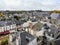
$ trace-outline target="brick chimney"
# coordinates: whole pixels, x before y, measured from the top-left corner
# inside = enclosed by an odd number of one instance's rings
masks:
[[[29,23],[30,29],[32,29],[32,23],[31,22]]]

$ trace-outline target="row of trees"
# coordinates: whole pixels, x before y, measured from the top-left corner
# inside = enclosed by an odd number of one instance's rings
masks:
[[[0,13],[0,17],[3,17],[4,16],[3,13]]]
[[[55,10],[53,11],[49,11],[52,13],[60,13],[60,10]]]

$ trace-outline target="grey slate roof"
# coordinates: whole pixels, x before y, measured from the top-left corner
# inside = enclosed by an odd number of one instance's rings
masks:
[[[56,19],[60,18],[59,17],[59,14],[53,13],[51,14],[51,18]]]
[[[9,21],[10,22],[4,21],[0,21],[0,26],[10,25],[13,24]]]
[[[24,31],[22,32],[22,31],[17,32],[17,35],[16,36],[17,36],[17,39],[19,37],[20,39],[19,39],[19,45],[26,45],[29,44],[31,41],[35,39],[35,37],[30,34]],[[15,40],[13,42],[14,45],[16,44],[16,41]],[[13,37],[14,38],[14,37]],[[16,39],[16,38],[15,39]]]
[[[30,34],[26,32],[24,32],[20,34],[21,37],[21,45],[27,45],[29,42],[31,42],[32,40],[34,40],[34,37]],[[28,38],[30,38],[30,41],[28,41],[29,40]],[[27,38],[27,37],[29,37]],[[28,40],[27,39],[28,39]]]

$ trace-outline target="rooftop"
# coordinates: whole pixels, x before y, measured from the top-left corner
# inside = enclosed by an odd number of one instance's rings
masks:
[[[21,38],[21,45],[26,45],[33,40],[34,40],[35,37],[30,34],[26,32],[24,32],[20,34]]]
[[[33,26],[34,31],[35,30],[40,30],[43,26],[43,24],[39,22],[37,23]]]
[[[17,40],[19,40],[19,45],[26,45],[30,43],[31,41],[35,39],[36,38],[27,32],[23,31],[18,31],[17,34],[17,38],[19,37],[21,38]],[[14,41],[13,39],[13,44],[17,44],[15,43],[16,41],[15,40],[16,38],[14,37],[13,36]],[[12,35],[13,35],[13,34],[12,33]],[[21,42],[21,43],[20,44],[20,42]]]
[[[12,21],[0,21],[0,27],[7,25],[11,25],[12,23]]]

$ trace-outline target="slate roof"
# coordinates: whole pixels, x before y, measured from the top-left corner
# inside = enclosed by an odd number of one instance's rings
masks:
[[[17,39],[19,36],[20,40],[19,38],[19,45],[26,45],[30,43],[31,41],[35,39],[36,38],[27,32],[23,31],[19,31],[18,33],[17,31]],[[16,44],[16,41],[14,39],[13,44]],[[16,39],[15,37],[12,38],[15,38]]]

